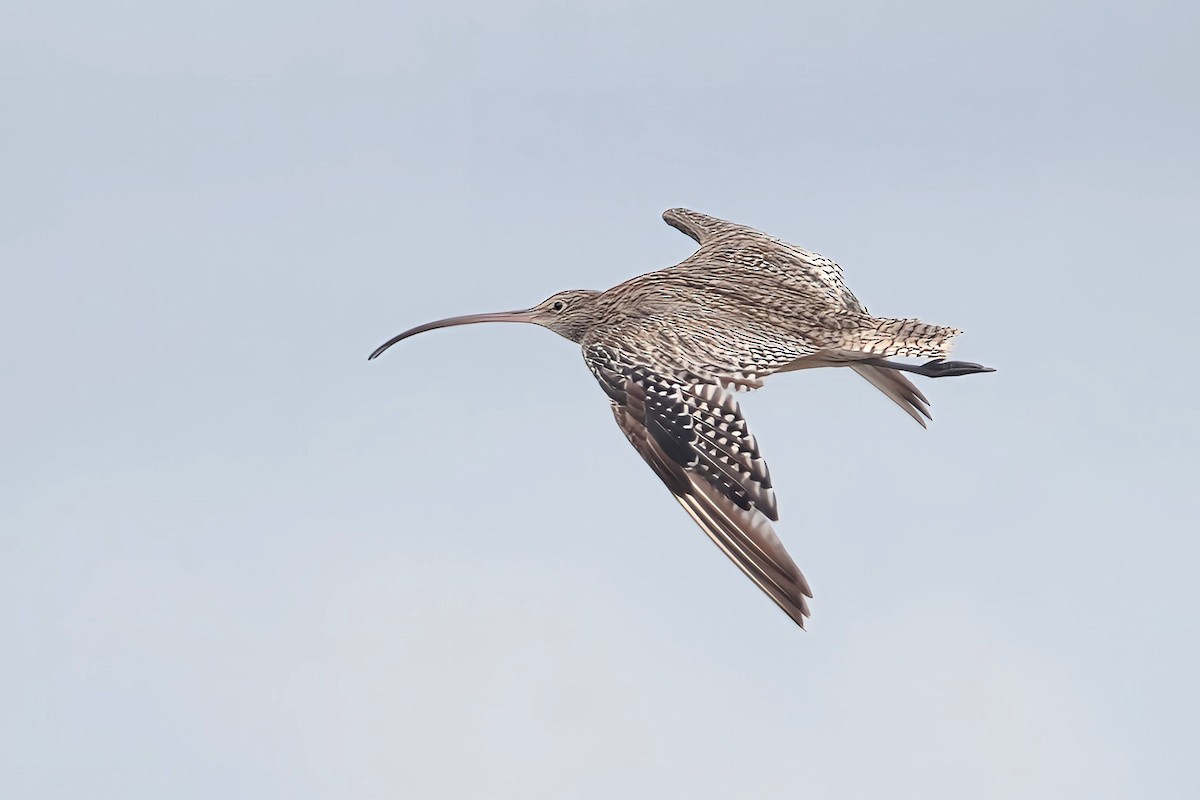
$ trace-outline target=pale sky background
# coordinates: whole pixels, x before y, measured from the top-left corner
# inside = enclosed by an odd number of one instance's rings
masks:
[[[0,460],[0,796],[7,798],[1011,798],[1190,797],[1200,779],[1196,367],[1200,169],[1200,6],[1193,2],[662,3],[129,2],[6,3],[0,13],[0,227],[3,456]],[[816,591],[809,632],[801,632],[709,543],[625,442],[573,345],[533,326],[467,327],[414,339],[370,364],[365,355],[396,331],[444,315],[525,307],[564,287],[602,288],[687,257],[693,243],[658,220],[669,206],[691,207],[751,225],[836,259],[872,311],[963,327],[956,355],[999,367],[997,375],[919,382],[934,403],[935,423],[925,432],[864,382],[840,370],[781,376],[742,402],[779,486],[783,537]]]

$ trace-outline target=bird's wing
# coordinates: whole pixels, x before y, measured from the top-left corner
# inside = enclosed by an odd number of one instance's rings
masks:
[[[610,398],[617,425],[682,506],[719,548],[802,628],[809,611],[805,599],[812,596],[807,582],[775,533],[769,521],[778,519],[777,506],[767,467],[732,395],[715,384],[688,384],[663,375],[606,346],[593,344],[584,350],[588,365]]]
[[[869,365],[850,363],[851,368],[886,395],[924,427],[927,427],[926,419],[932,419],[927,398],[916,386],[898,371]]]
[[[868,311],[846,286],[842,269],[835,261],[749,227],[684,208],[672,208],[662,214],[664,221],[692,238],[701,246],[699,251],[684,263],[694,268],[702,263],[710,274],[715,266],[731,267],[742,281],[756,281],[767,275],[781,302],[790,305],[796,301],[780,290],[790,286],[811,292],[813,297],[832,304],[836,308],[864,314]],[[770,295],[761,301],[769,303]]]
[[[663,212],[662,217],[665,222],[695,240],[698,244],[703,245],[709,240],[723,233],[746,230],[743,226],[685,208],[673,208]]]

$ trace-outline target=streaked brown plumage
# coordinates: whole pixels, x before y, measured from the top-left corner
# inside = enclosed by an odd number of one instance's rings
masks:
[[[700,249],[680,264],[637,277],[605,291],[567,290],[526,311],[449,318],[413,328],[388,341],[369,356],[372,360],[401,339],[435,328],[486,321],[526,322],[541,325],[581,345],[585,360],[608,397],[618,426],[687,512],[724,553],[802,628],[811,589],[769,524],[779,516],[768,469],[732,395],[733,391],[757,388],[770,374],[824,366],[847,366],[869,381],[923,426],[931,419],[926,398],[900,371],[938,377],[993,371],[973,363],[943,361],[958,330],[913,320],[873,317],[845,285],[841,268],[833,261],[746,227],[682,208],[663,212],[664,221],[696,240]],[[920,366],[886,360],[890,357],[924,357],[935,359]]]

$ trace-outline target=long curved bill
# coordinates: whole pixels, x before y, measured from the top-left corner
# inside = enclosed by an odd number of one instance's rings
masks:
[[[435,321],[414,327],[395,336],[379,346],[367,359],[372,361],[393,345],[409,337],[428,331],[440,328],[486,322],[515,322],[528,323],[532,322],[532,309],[518,311],[476,314],[453,317]]]

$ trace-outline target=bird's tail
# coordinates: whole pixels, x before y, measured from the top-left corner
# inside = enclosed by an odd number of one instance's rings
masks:
[[[894,319],[869,317],[853,330],[846,332],[841,346],[844,350],[884,357],[917,357],[944,358],[949,354],[953,337],[962,332],[952,327],[932,325],[915,319]]]

